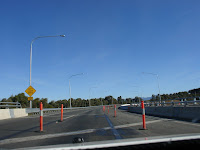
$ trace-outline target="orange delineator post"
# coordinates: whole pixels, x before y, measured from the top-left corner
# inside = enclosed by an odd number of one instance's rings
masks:
[[[61,123],[63,120],[63,104],[61,104]]]
[[[144,101],[141,101],[142,113],[143,125],[143,129],[146,129],[145,114],[145,112]]]
[[[114,115],[116,118],[116,105],[114,105]]]
[[[43,130],[43,105],[41,101],[40,106],[40,132],[44,131]]]

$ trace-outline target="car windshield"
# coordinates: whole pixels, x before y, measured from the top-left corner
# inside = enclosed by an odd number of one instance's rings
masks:
[[[107,0],[0,0],[0,7],[0,136],[0,149],[34,148],[46,146],[55,148],[62,144],[69,144],[73,147],[78,144],[97,145],[116,144],[117,142],[126,143],[122,140],[140,141],[153,138],[158,140],[165,137],[185,137],[200,136],[200,72],[199,67],[200,43],[199,39],[200,31],[200,0],[194,0]],[[88,142],[97,142],[92,144]]]

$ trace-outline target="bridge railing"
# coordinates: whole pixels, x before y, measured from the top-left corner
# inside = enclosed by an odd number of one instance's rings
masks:
[[[18,102],[0,102],[0,108],[6,108],[6,109],[15,107],[16,108],[22,108],[21,104]]]
[[[36,114],[34,115],[39,114],[40,110],[39,108],[26,108],[26,113],[30,114],[30,115],[34,114],[32,115]],[[44,108],[43,111],[45,113],[51,113],[60,112],[61,110],[61,108]],[[90,108],[88,107],[73,107],[71,108],[63,108],[64,111],[69,110],[81,109]]]
[[[161,102],[157,101],[152,101],[143,103],[146,105],[144,106],[163,106],[161,107],[166,106],[200,106],[200,100],[196,100],[196,98],[193,98],[193,100],[185,100],[188,98],[186,98],[182,99],[168,100],[162,100]],[[141,106],[141,104],[139,103],[133,103],[130,105],[135,106]]]

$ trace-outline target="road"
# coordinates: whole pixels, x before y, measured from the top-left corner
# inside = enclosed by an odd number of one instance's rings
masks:
[[[128,112],[124,110],[117,109],[117,117],[114,117],[114,110],[112,106],[108,115],[107,108],[105,114],[102,110],[102,107],[90,107],[92,108],[78,109],[68,110],[64,112],[64,122],[59,122],[60,117],[60,113],[54,114],[44,114],[44,132],[39,132],[39,115],[31,116],[20,118],[1,120],[0,123],[0,148],[19,148],[41,146],[60,144],[65,144],[72,143],[73,137],[83,137],[86,142],[94,141],[113,140],[117,140],[129,138],[147,137],[167,135],[171,135],[191,133],[200,133],[200,124],[184,121],[151,116],[146,116],[146,122],[147,130],[141,130],[142,126],[142,115]]]

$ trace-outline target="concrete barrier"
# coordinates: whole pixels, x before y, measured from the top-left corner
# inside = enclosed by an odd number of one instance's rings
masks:
[[[192,107],[145,107],[145,111],[146,115],[151,115],[164,117],[173,118],[189,120],[200,120],[200,107],[196,107],[194,106]],[[136,107],[130,106],[129,109],[130,112],[138,113],[142,114],[142,108],[140,107]]]
[[[0,120],[12,118],[15,118],[28,116],[28,113],[26,113],[26,109],[0,109]]]

